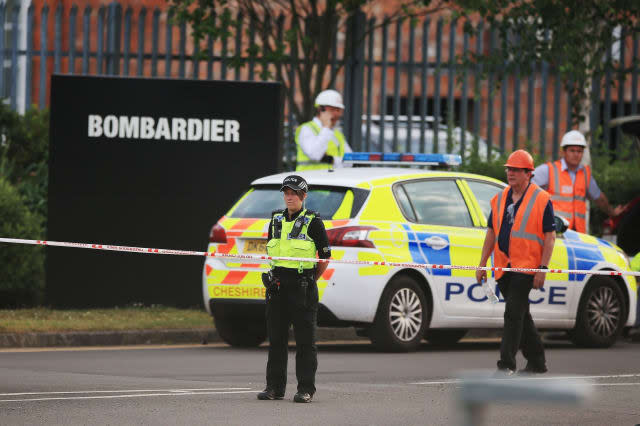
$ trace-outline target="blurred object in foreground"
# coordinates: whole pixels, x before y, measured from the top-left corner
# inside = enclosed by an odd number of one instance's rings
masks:
[[[546,376],[542,377],[538,376],[534,379],[523,376],[507,376],[499,377],[495,376],[493,371],[479,371],[467,371],[459,373],[460,387],[458,393],[458,401],[462,409],[461,425],[467,426],[484,424],[487,407],[488,403],[503,402],[547,403],[575,405],[585,403],[593,397],[593,389],[591,381],[577,377],[573,378]]]

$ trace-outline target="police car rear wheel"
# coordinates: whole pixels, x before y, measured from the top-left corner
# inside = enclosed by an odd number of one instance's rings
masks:
[[[621,333],[626,319],[626,308],[622,292],[614,280],[608,277],[597,276],[592,278],[588,283],[581,298],[577,317],[576,326],[570,333],[570,337],[575,344],[586,347],[608,347],[613,345]]]
[[[370,332],[370,337],[373,344],[381,350],[403,352],[415,350],[419,345],[426,329],[429,316],[426,298],[423,291],[418,283],[408,276],[398,276],[392,280],[383,293],[375,320]]]
[[[266,340],[266,328],[264,323],[239,319],[232,319],[216,318],[214,322],[219,335],[224,342],[232,346],[241,347],[257,347]]]

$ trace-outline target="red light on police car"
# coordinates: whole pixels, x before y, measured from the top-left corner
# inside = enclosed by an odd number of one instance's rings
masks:
[[[378,228],[371,226],[348,226],[346,227],[342,227],[330,229],[327,230],[327,234],[329,239],[329,245],[332,246],[351,247],[376,248],[375,247],[372,241],[368,239],[369,230],[375,230]]]
[[[216,223],[211,229],[210,233],[209,240],[212,243],[227,243],[227,238],[225,230],[219,223]]]

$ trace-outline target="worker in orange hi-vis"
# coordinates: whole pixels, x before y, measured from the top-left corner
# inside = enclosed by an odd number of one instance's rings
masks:
[[[509,186],[492,198],[487,231],[483,247],[479,267],[486,267],[489,257],[494,254],[493,262],[495,267],[504,267],[539,269],[548,269],[547,265],[551,257],[555,241],[555,219],[549,194],[530,181],[534,168],[533,159],[529,153],[523,150],[517,150],[510,155],[505,166]],[[528,365],[519,374],[538,374],[547,372],[544,348],[530,313],[529,294],[532,289],[543,289],[546,272],[525,273],[496,271],[495,275],[499,289],[505,300],[504,329],[500,350],[500,358],[497,363],[499,375],[510,375],[515,373],[517,351],[521,348]],[[476,270],[476,279],[480,282],[485,281],[488,273],[484,270]]]
[[[581,165],[584,151],[587,146],[586,140],[580,131],[572,130],[564,135],[561,142],[562,158],[556,161],[543,164],[535,169],[532,182],[549,192],[554,208],[555,214],[564,218],[569,222],[569,228],[581,232],[586,232],[587,205],[586,201],[587,197],[592,200],[609,216],[618,216],[622,211],[624,206],[612,207],[606,196],[599,188],[591,172],[591,168],[587,165]]]

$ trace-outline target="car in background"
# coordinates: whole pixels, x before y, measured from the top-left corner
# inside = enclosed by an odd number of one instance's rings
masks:
[[[361,128],[362,146],[368,151],[391,153],[396,152],[433,153],[436,135],[437,132],[439,153],[460,153],[464,133],[465,158],[470,157],[474,151],[474,144],[477,144],[477,152],[480,158],[486,159],[488,154],[488,146],[486,140],[470,132],[457,127],[449,129],[446,125],[438,123],[436,132],[436,119],[431,116],[412,116],[400,115],[396,118],[392,115],[385,115],[383,120],[381,115],[363,115]],[[290,131],[290,122],[284,122],[284,135],[291,138],[290,142],[284,144],[285,148],[283,159],[285,163],[289,160],[295,162],[297,148],[293,139],[294,131]],[[491,155],[495,160],[501,153],[495,148]],[[394,150],[394,131],[396,135],[396,145]],[[343,130],[339,122],[338,129]],[[447,142],[450,134],[451,142]],[[397,122],[397,131],[394,130]]]
[[[460,153],[464,134],[465,157],[471,156],[474,149],[474,143],[477,143],[477,152],[481,158],[487,158],[488,152],[488,146],[486,140],[458,127],[454,127],[449,130],[448,126],[436,122],[435,118],[431,116],[414,116],[398,115],[397,120],[397,130],[393,130],[397,119],[392,115],[385,115],[384,119],[379,115],[372,115],[369,123],[367,116],[363,116],[363,120],[361,128],[363,144],[368,151],[393,152],[433,153],[434,149],[436,134],[438,139],[437,148],[439,153]],[[494,150],[492,156],[497,157],[500,153]],[[394,133],[396,138],[396,149],[394,149]],[[380,140],[382,132],[382,144]],[[369,141],[367,146],[365,140]]]
[[[305,208],[317,211],[324,222],[329,237],[333,259],[474,266],[478,264],[486,230],[491,198],[505,187],[504,183],[488,177],[452,171],[417,170],[398,167],[357,168],[297,172],[310,184]],[[455,343],[471,328],[503,328],[504,303],[490,304],[472,270],[454,270],[331,263],[318,281],[319,295],[318,325],[328,327],[353,327],[383,351],[415,351],[423,338],[435,344]],[[625,327],[636,326],[637,281],[630,276],[603,276],[567,273],[549,273],[543,289],[530,293],[531,311],[539,329],[567,330],[576,345],[606,347],[614,343]],[[206,256],[202,275],[204,303],[224,341],[235,346],[257,346],[266,339],[265,316],[265,292],[260,275],[270,267],[266,262]],[[288,172],[256,179],[237,202],[211,229],[208,248],[209,253],[264,255],[271,211],[284,208],[280,185]],[[559,231],[549,268],[560,269],[628,271],[628,260],[618,247],[602,239],[568,230]],[[346,161],[364,154],[353,153],[346,156]],[[372,155],[372,159],[381,159],[380,154]]]

